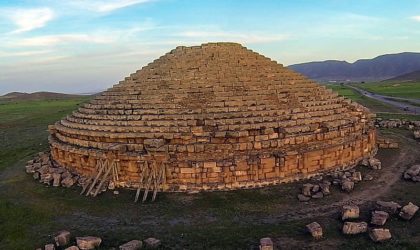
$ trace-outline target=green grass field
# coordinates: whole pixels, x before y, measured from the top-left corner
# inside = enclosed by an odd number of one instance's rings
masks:
[[[362,95],[356,91],[344,85],[336,84],[329,84],[325,86],[336,92],[340,95],[350,99],[368,108],[373,112],[382,112],[399,113],[398,109],[395,108],[389,105]]]
[[[370,92],[377,93],[383,95],[395,97],[399,97],[415,99],[420,99],[420,82],[377,82],[373,83],[364,83],[352,84]]]
[[[420,245],[419,232],[420,215],[408,223],[393,218],[390,223],[394,237],[392,241],[382,244],[374,244],[364,235],[352,237],[345,237],[338,232],[342,224],[336,215],[322,216],[315,213],[312,218],[288,219],[283,214],[300,211],[315,206],[326,206],[349,195],[334,189],[332,195],[308,205],[295,200],[301,183],[293,183],[253,190],[242,190],[231,192],[217,192],[192,195],[171,193],[167,194],[159,194],[156,203],[133,204],[134,191],[122,189],[117,197],[109,192],[94,198],[79,196],[80,188],[76,187],[71,189],[47,187],[37,182],[23,171],[25,162],[38,152],[47,149],[47,126],[74,110],[87,99],[70,100],[36,101],[4,103],[0,105],[0,137],[3,141],[0,145],[0,249],[34,249],[52,241],[50,236],[62,229],[70,230],[74,236],[97,235],[104,240],[102,249],[108,249],[133,239],[144,239],[148,237],[156,237],[163,240],[163,249],[256,249],[260,238],[268,236],[273,238],[278,245],[294,246],[298,249],[305,247],[316,249],[330,248],[353,249],[415,249]],[[419,188],[412,183],[402,182],[393,188],[392,198],[404,196],[403,203],[409,199],[416,203],[420,203]],[[305,225],[315,220],[324,226],[325,238],[320,241],[313,241],[304,230]],[[397,152],[393,151],[383,157],[391,157]],[[361,192],[363,185],[356,187],[356,192]],[[372,174],[376,176],[381,172],[376,172]]]

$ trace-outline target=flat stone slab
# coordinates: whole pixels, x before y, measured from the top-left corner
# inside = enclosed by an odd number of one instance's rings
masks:
[[[369,233],[370,238],[375,242],[380,242],[388,240],[392,237],[389,229],[379,228],[373,228]]]

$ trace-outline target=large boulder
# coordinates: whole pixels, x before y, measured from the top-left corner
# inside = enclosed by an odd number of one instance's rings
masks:
[[[376,209],[379,210],[384,211],[390,214],[391,215],[397,214],[398,211],[401,207],[401,205],[395,202],[391,201],[388,202],[384,201],[377,201],[376,204]]]
[[[124,244],[119,246],[119,249],[122,250],[136,250],[141,249],[142,245],[143,245],[142,241],[138,240],[132,240]]]
[[[360,210],[358,206],[354,205],[346,205],[342,207],[342,220],[352,219],[356,219],[359,218]]]
[[[389,217],[389,214],[387,212],[383,211],[373,211],[372,213],[371,224],[381,226],[383,226],[386,222]]]
[[[61,246],[60,247],[68,245],[70,242],[71,235],[70,232],[63,230],[64,231],[60,231],[54,238],[54,240],[57,246]]]
[[[373,228],[369,233],[370,238],[375,242],[379,242],[391,239],[391,237],[392,237],[390,232],[389,229],[379,228]]]
[[[306,226],[306,227],[309,233],[311,233],[311,234],[313,238],[318,239],[322,238],[323,234],[323,232],[322,228],[320,224],[316,222],[313,222],[307,225]]]
[[[366,232],[367,232],[368,226],[369,225],[365,222],[345,222],[343,226],[342,232],[345,234],[350,234],[350,235],[363,233]]]
[[[102,239],[98,237],[88,236],[84,237],[76,237],[77,246],[82,250],[87,250],[94,249],[97,247],[99,247],[102,241]]]
[[[259,249],[262,250],[273,250],[274,248],[273,242],[272,242],[271,238],[265,237],[267,238],[264,238],[260,239],[260,244]]]
[[[400,217],[406,220],[410,220],[415,214],[419,209],[419,207],[410,202],[408,204],[402,208],[399,214]]]

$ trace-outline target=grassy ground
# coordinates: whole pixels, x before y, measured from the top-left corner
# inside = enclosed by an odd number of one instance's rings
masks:
[[[388,83],[380,82],[373,83],[364,83],[352,84],[365,90],[383,95],[397,97],[409,98],[416,99],[420,99],[420,82],[392,82]]]
[[[386,112],[397,113],[399,109],[393,108],[393,107],[389,105],[362,95],[353,89],[350,88],[344,85],[336,84],[328,84],[327,87],[337,92],[338,94],[350,99],[361,104],[369,109],[374,112]]]
[[[89,198],[79,195],[80,189],[75,187],[71,189],[46,187],[36,182],[24,172],[24,165],[34,154],[47,148],[47,126],[69,113],[86,99],[7,103],[0,105],[0,133],[2,140],[0,147],[0,249],[33,249],[51,241],[51,235],[62,229],[70,230],[75,236],[90,235],[98,235],[104,239],[103,250],[132,239],[144,239],[148,237],[156,237],[163,240],[163,248],[182,249],[256,249],[260,237],[271,236],[278,245],[299,249],[305,247],[315,249],[416,249],[420,245],[419,232],[420,215],[408,223],[393,218],[390,225],[395,239],[383,244],[374,244],[366,236],[344,237],[338,232],[342,224],[336,215],[324,216],[320,213],[309,214],[303,213],[302,217],[292,217],[293,213],[319,206],[325,206],[328,213],[330,204],[351,197],[335,188],[332,195],[318,201],[306,204],[298,202],[295,198],[301,183],[294,183],[254,190],[243,190],[232,192],[201,193],[196,195],[178,194],[159,194],[156,203],[133,204],[134,191],[123,189],[118,197],[110,193],[106,193],[96,198]],[[405,203],[409,200],[420,204],[419,185],[400,181],[388,195]],[[318,221],[324,226],[325,238],[320,241],[314,241],[304,231],[304,226],[314,220]],[[397,151],[381,152],[385,166],[393,161]],[[367,183],[356,186],[355,195],[371,184]],[[417,142],[410,142],[409,148],[415,149]],[[380,176],[380,171],[372,174]]]

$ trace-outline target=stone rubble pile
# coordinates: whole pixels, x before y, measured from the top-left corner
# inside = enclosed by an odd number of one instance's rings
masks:
[[[331,186],[334,185],[339,187],[342,191],[347,192],[351,192],[354,188],[356,183],[363,181],[370,181],[374,178],[371,175],[367,174],[363,176],[361,172],[354,169],[351,169],[347,171],[339,171],[327,174],[323,176],[318,176],[311,179],[315,182],[313,183],[306,183],[302,185],[301,192],[297,195],[297,199],[302,202],[306,202],[312,199],[318,199],[322,198],[331,194]],[[379,159],[373,158],[368,158],[361,161],[360,165],[368,167],[372,169],[377,170],[381,169],[381,163]]]
[[[392,139],[388,138],[377,138],[377,144],[379,148],[390,149],[394,149],[399,148],[399,143],[396,141]]]
[[[58,249],[71,250],[87,250],[96,249],[101,247],[102,239],[98,237],[90,236],[80,237],[76,237],[72,240],[70,232],[64,230],[57,233],[53,239],[55,243],[49,243],[44,246],[43,250],[54,250]],[[140,240],[132,240],[123,244],[118,247],[119,250],[136,250],[141,249],[145,245],[147,249],[153,249],[157,248],[161,245],[161,241],[155,238],[148,238],[142,241]],[[42,250],[42,248],[39,248],[35,250]],[[116,249],[115,247],[110,249]]]
[[[32,175],[34,179],[40,182],[49,186],[58,187],[60,186],[68,188],[75,186],[75,185],[84,187],[88,180],[86,177],[81,177],[76,173],[69,170],[59,165],[53,160],[52,160],[49,152],[40,152],[31,160],[27,162],[25,168],[27,173]],[[99,193],[105,192],[108,189],[114,189],[112,181],[106,180],[104,184],[99,191]]]
[[[395,202],[377,201],[375,205],[375,209],[372,211],[371,216],[370,227],[367,222],[361,221],[353,221],[359,219],[360,214],[360,210],[358,206],[354,205],[346,205],[342,207],[341,216],[341,220],[344,222],[342,230],[342,234],[351,235],[358,234],[368,232],[370,237],[374,242],[378,242],[388,240],[392,237],[389,229],[381,228],[387,221],[390,215],[397,215],[404,220],[411,220],[419,209],[419,207],[410,202],[404,207]]]
[[[420,121],[410,121],[398,119],[394,119],[384,120],[381,118],[377,118],[375,122],[375,126],[379,128],[400,128],[407,129],[413,131],[413,135],[415,139],[420,139]]]
[[[417,164],[412,166],[404,172],[403,177],[406,180],[410,180],[416,182],[420,182],[420,164]]]
[[[420,129],[420,121],[410,121],[402,119],[393,119],[385,120],[381,118],[376,118],[375,122],[375,126],[379,128],[404,128],[412,130],[419,129]]]

